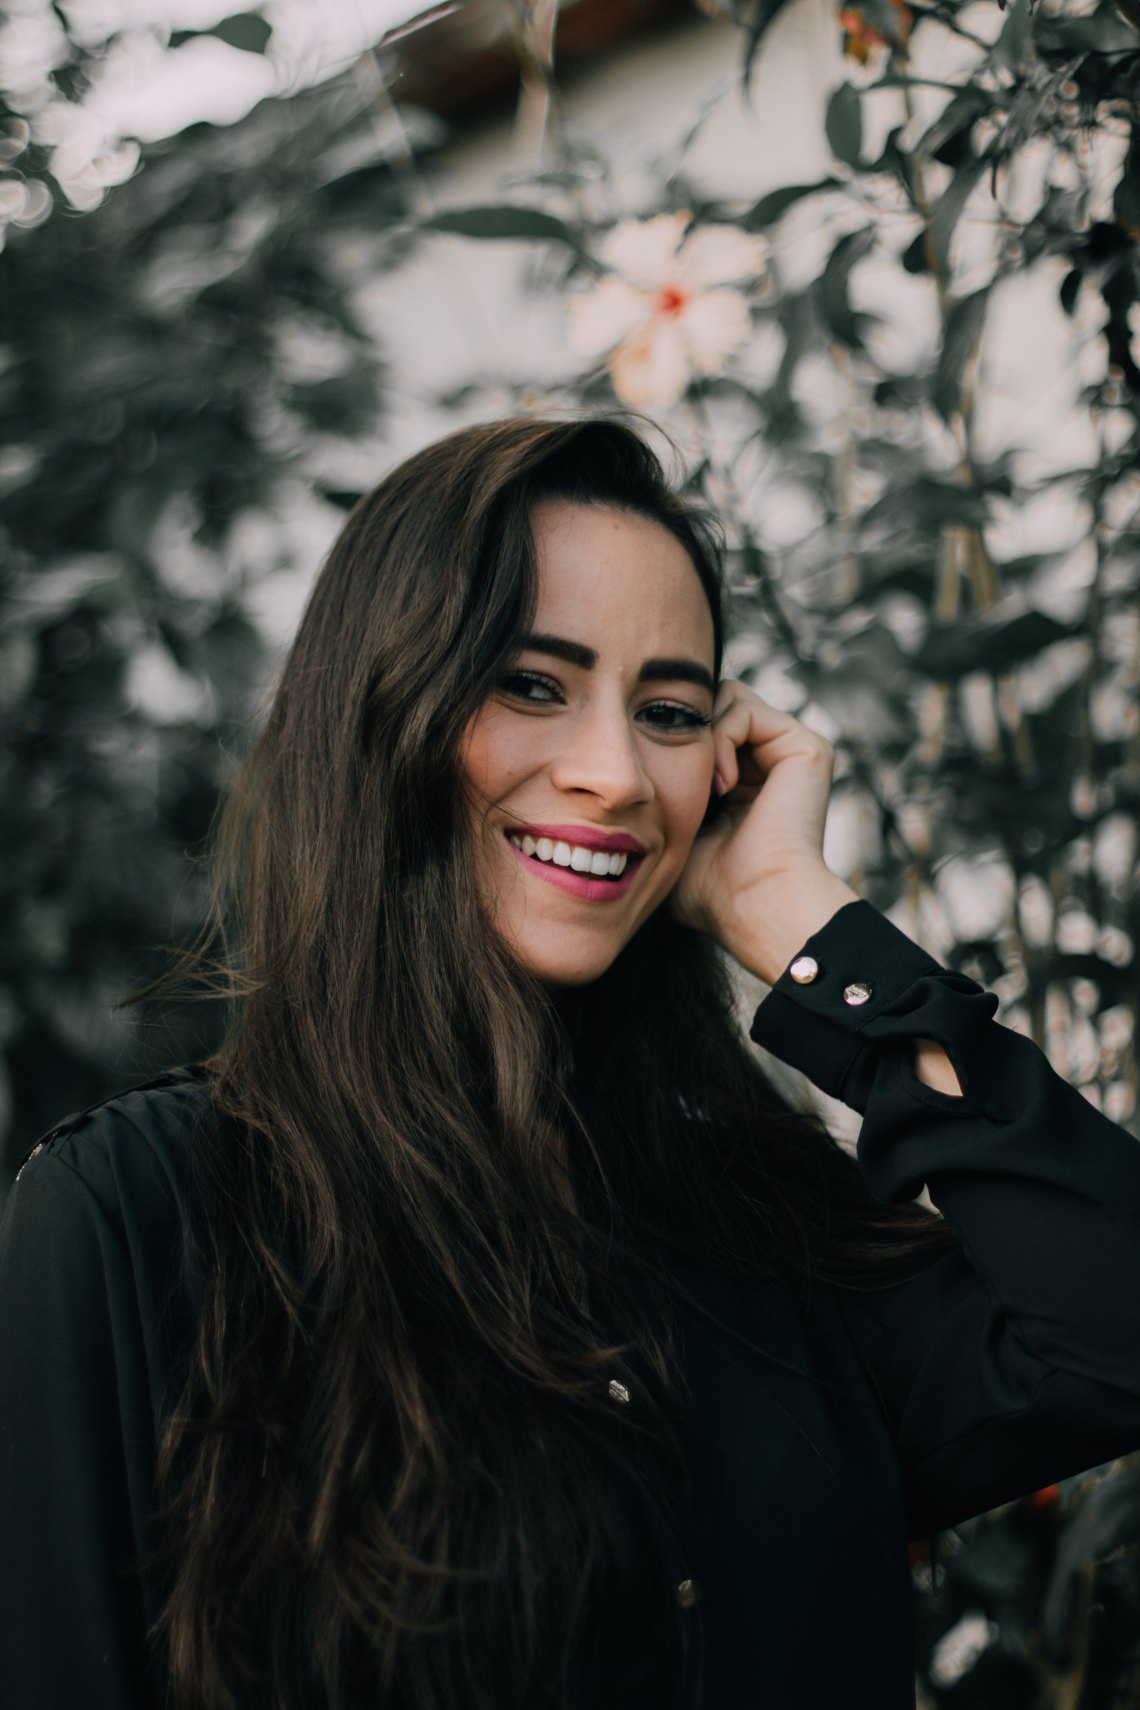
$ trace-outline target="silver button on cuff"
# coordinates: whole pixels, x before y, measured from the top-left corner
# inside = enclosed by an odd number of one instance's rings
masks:
[[[687,1578],[680,1582],[676,1590],[676,1602],[683,1609],[692,1608],[698,1600],[699,1594],[699,1588],[696,1581]]]
[[[608,1393],[615,1401],[624,1404],[630,1402],[630,1390],[617,1379],[612,1379],[608,1386]]]
[[[873,993],[870,985],[864,982],[854,982],[845,987],[843,993],[843,999],[849,1006],[859,1006],[867,1002]]]
[[[799,984],[805,984],[810,983],[816,979],[819,971],[817,960],[809,955],[804,955],[796,958],[790,965],[789,972],[793,981]]]

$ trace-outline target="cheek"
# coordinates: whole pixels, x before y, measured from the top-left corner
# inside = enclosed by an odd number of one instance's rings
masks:
[[[702,824],[709,804],[714,772],[714,753],[710,743],[707,748],[694,751],[689,766],[673,768],[669,776],[660,783],[659,789],[671,842],[690,844]]]
[[[500,716],[499,709],[485,706],[468,723],[461,751],[461,769],[467,791],[483,800],[495,800],[510,788],[513,777],[526,765],[516,736],[512,739],[511,724]]]
[[[465,789],[472,794],[484,794],[490,760],[488,736],[485,713],[480,712],[472,716],[465,729],[459,752],[459,770]]]

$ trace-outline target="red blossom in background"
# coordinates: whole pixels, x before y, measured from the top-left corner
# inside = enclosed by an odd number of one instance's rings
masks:
[[[866,63],[874,47],[880,46],[905,47],[909,39],[913,20],[911,11],[904,0],[889,0],[897,13],[897,25],[887,33],[872,24],[860,6],[842,6],[838,12],[838,21],[844,32],[843,53],[861,64]],[[882,23],[881,8],[876,8]]]
[[[1022,1500],[1022,1507],[1035,1511],[1048,1511],[1056,1508],[1060,1500],[1060,1489],[1058,1483],[1053,1483],[1027,1495]]]

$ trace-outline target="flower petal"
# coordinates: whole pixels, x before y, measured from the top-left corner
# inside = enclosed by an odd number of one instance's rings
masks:
[[[655,288],[674,274],[677,245],[692,216],[687,210],[671,214],[661,213],[645,221],[626,220],[613,227],[599,247],[599,255],[606,264],[633,283],[648,288]]]
[[[723,368],[729,359],[746,341],[751,330],[751,321],[747,301],[741,293],[730,287],[703,292],[692,298],[678,319],[686,342],[692,364],[701,373],[711,374]]]
[[[682,246],[678,262],[678,276],[690,289],[697,290],[747,277],[752,279],[762,271],[767,251],[766,241],[761,237],[749,235],[730,225],[718,224],[697,228]]]
[[[622,280],[610,277],[602,280],[587,292],[567,299],[567,344],[572,351],[585,357],[599,357],[645,324],[652,311],[652,298]]]
[[[635,408],[664,408],[676,403],[686,391],[690,376],[684,338],[678,321],[657,318],[642,332],[623,342],[609,359],[614,389],[623,402]]]

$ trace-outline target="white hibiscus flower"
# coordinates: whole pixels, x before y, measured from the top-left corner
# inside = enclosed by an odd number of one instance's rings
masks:
[[[766,243],[729,225],[702,225],[681,241],[692,214],[682,211],[618,223],[599,248],[599,256],[613,271],[589,290],[568,299],[568,343],[579,356],[596,359],[606,356],[616,394],[633,408],[667,407],[682,398],[692,375],[720,372],[747,339],[751,326],[747,297],[728,282],[756,278],[763,266]]]
[[[957,1624],[941,1637],[931,1655],[930,1676],[938,1685],[948,1687],[953,1685],[972,1669],[982,1654],[999,1636],[1000,1628],[982,1613],[971,1611],[961,1617]]]

